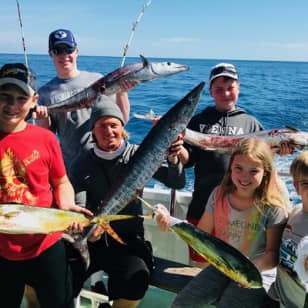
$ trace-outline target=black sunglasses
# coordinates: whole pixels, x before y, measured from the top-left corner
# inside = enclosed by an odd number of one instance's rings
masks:
[[[52,49],[52,50],[55,55],[70,54],[74,52],[76,48],[67,46],[61,47],[57,46]]]

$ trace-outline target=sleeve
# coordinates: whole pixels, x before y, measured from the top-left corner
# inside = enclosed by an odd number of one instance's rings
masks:
[[[183,166],[179,161],[179,163],[175,165],[170,163],[166,159],[159,168],[153,176],[156,180],[160,181],[168,187],[176,189],[180,189],[184,188],[185,184],[186,177],[185,176],[185,172]]]
[[[279,177],[278,178],[278,179],[280,187],[280,192],[281,196],[285,199],[287,207],[288,207],[288,211],[289,210],[292,208],[290,200],[290,195],[286,185],[284,181]]]
[[[277,207],[270,207],[269,215],[266,226],[267,229],[277,225],[285,224],[287,221],[287,214],[285,210],[281,208]]]
[[[205,211],[212,215],[214,215],[214,209],[215,201],[215,197],[216,189],[214,189],[211,193],[208,199],[205,209]]]
[[[184,143],[184,147],[185,147],[189,154],[189,159],[187,163],[185,164],[184,168],[189,168],[194,166],[196,162],[200,161],[199,160],[200,154],[200,149],[199,149],[195,146],[191,145],[187,143]],[[194,116],[190,121],[187,126],[187,128],[193,131],[198,131],[197,125],[198,121],[196,120],[196,116]]]
[[[255,118],[253,118],[254,122],[254,125],[253,132],[256,132],[264,130],[264,128],[260,122]]]
[[[199,155],[200,151],[197,147],[190,145],[186,143],[184,143],[184,147],[185,147],[189,154],[189,159],[187,163],[185,164],[184,168],[188,168],[193,167],[198,160],[199,160]]]
[[[60,178],[61,178],[66,175],[66,171],[62,154],[61,149],[59,143],[54,134],[46,130],[49,136],[49,144],[50,164],[49,168],[50,176],[50,177],[55,179]]]

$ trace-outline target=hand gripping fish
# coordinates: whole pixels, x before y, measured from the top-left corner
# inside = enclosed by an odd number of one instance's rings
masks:
[[[199,254],[205,258],[208,262],[227,276],[241,285],[246,288],[262,288],[262,278],[260,273],[253,263],[250,260],[234,247],[187,222],[171,216],[170,229],[174,232]],[[159,206],[160,205],[153,206],[141,198],[139,198],[142,202],[152,210],[156,214],[160,214],[164,215]]]
[[[83,108],[89,108],[95,103],[98,96],[102,94],[109,96],[118,92],[121,91],[120,84],[124,81],[129,81],[141,83],[164,77],[167,77],[189,69],[188,66],[178,64],[170,62],[150,62],[144,57],[140,55],[142,62],[125,66],[114,71],[101,78],[83,90],[72,96],[60,102],[47,107],[49,112],[61,112],[72,111]],[[106,90],[101,90],[103,86]]]
[[[82,226],[86,227],[92,224],[98,224],[104,227],[105,231],[122,244],[125,244],[117,234],[113,230],[108,223],[111,221],[134,218],[137,216],[127,215],[114,215],[95,217],[90,217],[81,213],[50,208],[46,208],[26,205],[24,204],[0,204],[0,233],[17,234],[47,234],[65,230],[74,222],[80,223]]]
[[[128,163],[118,179],[111,187],[109,193],[102,202],[101,209],[98,213],[97,217],[109,215],[113,215],[119,212],[132,200],[137,196],[137,190],[143,188],[152,177],[163,161],[165,153],[181,132],[183,131],[193,115],[199,101],[204,86],[204,82],[202,82],[190,92],[167,112],[150,131],[144,139]],[[82,251],[87,239],[94,230],[94,226],[79,244],[78,249]]]
[[[205,134],[188,129],[185,130],[184,141],[190,144],[201,148],[208,151],[215,151],[223,153],[231,153],[240,141],[245,138],[255,137],[264,141],[269,145],[273,152],[279,152],[281,142],[286,142],[296,150],[300,151],[304,150],[308,150],[308,133],[300,131],[290,127],[285,128],[287,129],[276,129],[272,130],[260,131],[255,133],[247,134],[236,136],[218,136],[207,134]]]

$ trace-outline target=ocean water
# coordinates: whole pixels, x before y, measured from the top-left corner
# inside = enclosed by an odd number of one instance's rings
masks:
[[[151,122],[134,118],[133,113],[146,114],[151,109],[158,115],[164,114],[168,109],[182,98],[193,88],[203,80],[207,83],[198,107],[197,112],[214,103],[208,92],[208,84],[207,80],[211,67],[220,62],[229,62],[234,64],[239,71],[240,85],[240,94],[238,105],[257,118],[266,129],[281,128],[291,126],[308,132],[308,116],[307,112],[308,102],[308,62],[250,61],[228,60],[149,58],[152,62],[169,61],[188,65],[190,70],[164,79],[160,79],[145,83],[131,90],[129,94],[131,106],[131,118],[126,128],[130,134],[130,143],[140,143],[151,128]],[[106,74],[118,68],[121,62],[121,57],[87,56],[78,56],[78,69],[98,72]],[[48,55],[28,55],[29,66],[34,69],[38,77],[39,87],[56,75],[52,61]],[[275,158],[275,164],[279,172],[288,173],[291,162],[298,153],[288,156]],[[16,62],[24,62],[24,56],[20,54],[0,54],[0,65]],[[291,198],[295,204],[299,202],[290,177],[283,177],[290,193]],[[186,169],[186,185],[184,190],[189,191],[193,190],[193,169]],[[126,58],[126,65],[131,63],[140,62],[139,58]],[[153,179],[147,186],[160,185]]]

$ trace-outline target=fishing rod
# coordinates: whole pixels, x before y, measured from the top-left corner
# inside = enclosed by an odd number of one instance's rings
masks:
[[[24,36],[22,21],[20,7],[19,2],[20,1],[16,0],[18,13],[20,26],[22,39],[22,43],[24,52],[25,63],[26,67],[28,67],[28,63],[26,49],[25,41]]]
[[[20,26],[21,31],[22,43],[24,52],[25,64],[26,67],[29,68],[28,63],[26,48],[24,36],[22,20],[21,16],[21,12],[19,2],[20,1],[16,0],[18,14]],[[26,119],[29,120],[31,116],[32,120],[32,124],[35,125],[36,123],[36,122],[34,118],[32,118],[32,111],[35,109],[31,109]]]
[[[130,45],[135,31],[137,26],[143,15],[145,11],[150,5],[152,1],[153,0],[149,0],[146,4],[144,4],[142,9],[138,16],[136,21],[133,24],[132,30],[129,37],[127,42],[124,48],[121,64],[120,66],[123,67],[124,65],[125,60],[127,52],[128,49]],[[176,191],[175,189],[171,189],[170,204],[170,211],[171,215],[174,215],[175,213],[176,201]]]
[[[149,0],[146,4],[144,4],[142,9],[138,16],[136,21],[133,24],[132,30],[129,37],[127,42],[124,48],[124,50],[120,67],[123,67],[124,65],[125,60],[127,52],[128,49],[131,43],[134,33],[139,22],[145,11],[150,5],[152,1],[153,0]]]

